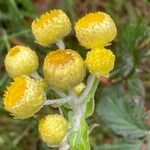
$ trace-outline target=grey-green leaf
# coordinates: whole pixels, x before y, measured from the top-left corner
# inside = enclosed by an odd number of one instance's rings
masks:
[[[143,101],[137,98],[135,99],[130,99],[130,97],[126,97],[126,98],[117,94],[120,91],[122,91],[123,87],[119,85],[120,86],[116,87],[106,88],[101,99],[102,99],[100,103],[98,105],[96,110],[99,115],[102,119],[108,126],[115,133],[124,137],[136,138],[140,138],[144,136],[145,136],[149,129],[149,128],[146,124],[147,114],[144,109],[144,106]],[[110,90],[111,88],[113,88],[111,93]],[[106,93],[110,93],[106,95],[105,96]]]
[[[139,142],[137,143],[123,143],[115,144],[109,145],[111,144],[106,144],[98,146],[95,147],[94,150],[140,150],[141,148],[141,143]]]

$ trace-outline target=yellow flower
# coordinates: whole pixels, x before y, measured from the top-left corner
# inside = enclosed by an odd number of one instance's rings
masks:
[[[14,80],[8,88],[7,86],[7,88],[4,95],[4,105],[6,110],[12,114],[16,118],[23,119],[28,118],[32,116],[38,111],[41,109],[46,98],[45,95],[44,91],[40,84],[35,81],[34,79],[30,78],[27,76],[22,76],[14,79]]]
[[[38,58],[35,52],[30,49],[29,47],[26,47],[18,45],[10,49],[7,55],[6,56],[5,61],[5,65],[6,69],[10,76],[14,78],[22,75],[27,75],[32,73],[36,71],[39,65]]]
[[[117,32],[115,24],[111,17],[107,14],[102,12],[97,12],[93,13],[90,13],[83,17],[84,18],[79,19],[75,26],[75,29],[76,35],[78,39],[82,46],[86,47],[84,48],[89,48],[89,49],[98,47],[101,48],[102,48],[110,43],[116,36]]]
[[[89,52],[88,51],[87,57],[85,63],[90,72],[94,74],[98,77],[102,76],[107,77],[109,76],[110,71],[114,68],[115,56],[112,52],[113,51],[104,48],[102,49],[96,48],[94,49]]]
[[[41,45],[46,47],[69,34],[71,30],[71,23],[68,17],[62,10],[58,9],[59,10],[52,10],[49,12],[47,12],[44,14],[38,19],[34,20],[31,27],[32,27],[32,32],[35,38],[37,43]]]
[[[75,87],[74,88],[75,93],[78,95],[82,94],[81,93],[84,89],[86,87],[84,83],[81,83]]]
[[[40,84],[41,88],[42,86],[45,92],[48,88],[48,85],[45,79],[41,78],[42,79],[35,79],[36,82]]]
[[[83,61],[81,57],[77,52],[70,49],[59,49],[59,50],[51,52],[47,55],[44,61],[44,65],[43,68],[45,78],[48,82],[50,86],[53,86],[63,90],[67,90],[74,87],[83,81],[84,77],[85,77],[86,69]]]
[[[52,145],[56,145],[63,140],[67,132],[68,127],[68,123],[66,119],[62,116],[57,114],[53,115],[48,115],[42,119],[40,120],[39,125],[39,131],[42,138],[44,142],[50,146]]]

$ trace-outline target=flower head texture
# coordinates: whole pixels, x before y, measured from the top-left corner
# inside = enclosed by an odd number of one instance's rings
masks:
[[[94,74],[98,77],[102,76],[107,77],[109,76],[110,70],[111,72],[114,67],[115,57],[115,55],[111,52],[113,51],[103,48],[104,49],[94,48],[96,49],[92,49],[89,53],[88,51],[87,57],[85,63],[90,72]]]
[[[63,116],[56,114],[52,115],[48,115],[44,117],[44,118],[40,120],[39,125],[39,131],[42,138],[44,142],[50,146],[51,145],[56,145],[63,140],[67,132],[68,127],[68,123],[66,119]]]
[[[60,50],[50,52],[46,57],[44,61],[43,71],[44,73],[45,78],[48,82],[50,86],[53,86],[58,88],[62,90],[67,90],[74,87],[83,81],[84,78],[86,73],[86,68],[84,64],[83,60],[79,54],[77,52],[70,49],[58,49]]]
[[[14,79],[14,80],[8,88],[7,86],[7,88],[4,95],[4,103],[5,109],[9,112],[16,118],[23,119],[28,118],[32,116],[38,111],[41,109],[46,98],[45,99],[45,94],[42,86],[33,79],[28,77],[29,76],[22,76]]]
[[[39,65],[38,57],[37,57],[36,53],[29,48],[30,47],[26,47],[18,45],[10,49],[8,53],[5,58],[5,65],[6,69],[10,76],[14,78],[22,75],[27,75],[32,73],[36,71]]]
[[[84,83],[81,83],[75,87],[74,88],[75,93],[78,95],[80,95],[85,88],[86,87]]]
[[[82,46],[86,47],[84,48],[90,48],[88,49],[99,47],[99,48],[103,48],[104,46],[109,44],[116,36],[117,32],[115,24],[113,20],[108,14],[101,12],[96,12],[94,13],[90,13],[78,20],[75,26],[75,30],[77,39],[78,39]]]
[[[69,34],[71,30],[71,23],[68,17],[62,10],[58,9],[59,10],[52,10],[49,12],[47,12],[44,14],[38,19],[34,20],[31,27],[32,27],[32,32],[34,36],[37,43],[45,47],[46,47],[53,43]]]
[[[40,83],[40,86],[45,90],[43,91],[47,91],[48,87],[48,85],[45,79],[41,78],[42,79],[35,79],[35,80],[39,85]]]

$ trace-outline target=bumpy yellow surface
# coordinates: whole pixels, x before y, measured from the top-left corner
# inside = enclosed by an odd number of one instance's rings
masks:
[[[75,93],[78,95],[80,95],[84,89],[86,87],[84,83],[81,83],[75,87],[74,88]]]
[[[110,71],[114,68],[115,56],[112,52],[111,50],[105,49],[106,48],[101,49],[95,48],[97,49],[92,49],[89,53],[88,51],[87,57],[85,63],[90,72],[94,74],[98,77],[102,76],[107,77],[109,76]]]
[[[42,107],[45,100],[45,94],[42,86],[33,79],[32,79],[27,76],[22,76],[14,79],[14,80],[8,88],[7,86],[7,88],[4,95],[4,103],[5,109],[9,112],[16,118],[23,119],[28,118],[32,116]]]
[[[111,42],[116,36],[117,32],[115,24],[111,17],[107,14],[102,12],[96,12],[94,13],[90,13],[78,20],[78,21],[75,26],[76,37],[77,37],[82,46],[86,47],[84,48],[89,48],[89,49],[97,47],[102,48]]]
[[[49,12],[47,12],[44,14],[38,19],[37,19],[34,21],[33,22],[31,28],[32,26],[32,32],[35,38],[36,42],[43,46],[48,46],[53,43],[69,34],[71,30],[71,23],[68,17],[63,11],[58,9],[59,10],[52,10]]]
[[[48,115],[42,119],[39,123],[39,131],[42,138],[44,142],[50,146],[51,145],[56,145],[60,143],[58,142],[61,142],[65,136],[67,132],[68,126],[67,120],[62,116],[57,114],[53,115]]]
[[[36,71],[39,65],[38,58],[35,52],[30,49],[29,47],[26,47],[18,45],[16,46],[15,46],[9,50],[8,54],[6,56],[5,61],[5,65],[6,69],[10,76],[14,78],[22,75],[27,75],[32,73]]]
[[[59,88],[63,90],[67,90],[74,87],[80,83],[81,83],[85,76],[86,70],[84,63],[81,57],[77,52],[70,49],[59,49],[59,50],[51,52],[47,55],[44,61],[43,71],[44,73],[45,78],[48,82],[50,86],[53,86]]]
[[[45,79],[41,78],[42,79],[35,79],[35,81],[39,83],[42,88],[43,86],[44,91],[47,91],[48,87],[48,85]]]

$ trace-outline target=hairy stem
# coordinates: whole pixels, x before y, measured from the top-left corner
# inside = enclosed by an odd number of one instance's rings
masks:
[[[81,96],[78,97],[74,91],[75,90],[70,90],[69,93],[69,95],[71,98],[68,102],[73,110],[73,116],[75,120],[71,123],[71,129],[69,133],[68,131],[68,136],[73,132],[76,131],[80,130],[81,126],[81,121],[84,116],[84,115],[86,108],[86,98],[91,90],[96,80],[95,76],[94,75],[90,75],[88,78],[87,83],[87,85],[85,89],[81,95]],[[69,150],[68,137],[67,140],[64,140],[64,142],[62,142],[59,148],[59,150]],[[97,81],[98,83],[98,80]]]
[[[30,76],[36,79],[41,79],[42,78],[38,73],[36,70],[35,72],[33,72]]]
[[[57,41],[56,44],[57,45],[59,49],[65,49],[65,45],[62,39],[61,39]]]
[[[67,96],[65,93],[57,88],[51,87],[50,89],[54,91],[55,93],[56,91],[56,95],[57,93],[60,97],[64,97],[63,98]]]
[[[45,105],[59,104],[62,104],[67,102],[71,100],[72,97],[70,96],[66,96],[68,97],[58,99],[46,100],[44,104]]]
[[[81,119],[83,115],[83,111],[84,111],[82,100],[81,102],[80,100],[77,96],[73,90],[71,90],[70,93],[70,95],[74,96],[73,97],[70,102],[71,105],[75,116],[75,121],[73,125],[73,126],[78,128],[80,125]]]

